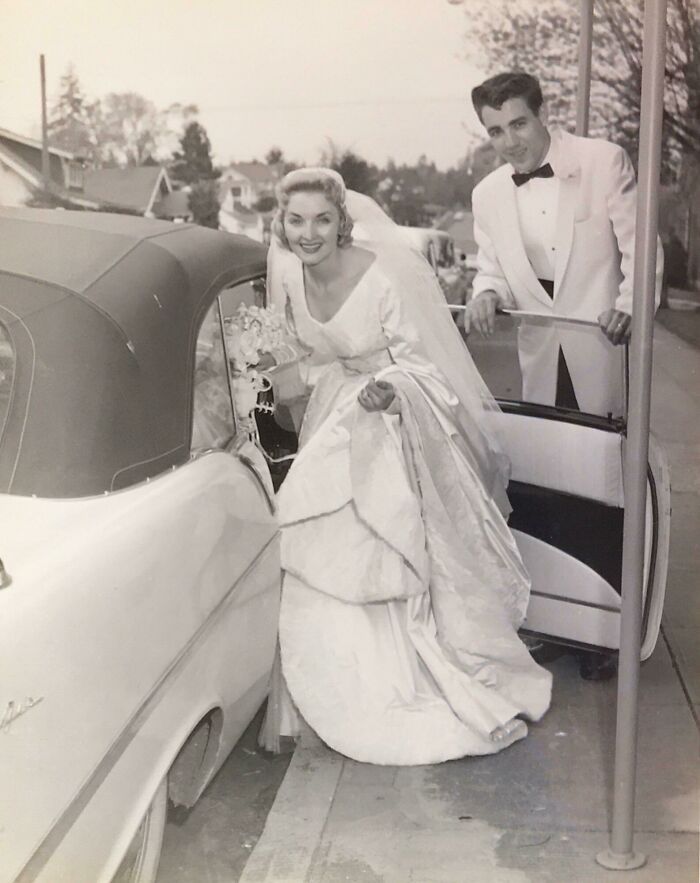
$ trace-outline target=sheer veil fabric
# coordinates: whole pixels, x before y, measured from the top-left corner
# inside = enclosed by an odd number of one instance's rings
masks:
[[[420,346],[426,359],[434,365],[448,381],[460,404],[457,416],[459,426],[469,440],[471,449],[477,460],[482,483],[505,515],[511,512],[506,493],[509,477],[509,462],[502,449],[498,435],[498,419],[500,408],[480,375],[454,322],[436,276],[427,261],[403,237],[397,224],[391,220],[374,200],[363,194],[348,189],[346,193],[346,208],[354,223],[353,243],[375,254],[378,266],[400,295],[405,316],[421,333]],[[287,269],[298,260],[291,252],[279,245],[274,236],[268,253],[268,296],[270,303],[283,310],[288,310],[283,278]]]

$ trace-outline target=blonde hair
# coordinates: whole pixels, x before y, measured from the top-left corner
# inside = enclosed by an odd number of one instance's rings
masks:
[[[341,248],[349,247],[352,242],[353,222],[347,211],[345,204],[346,187],[342,178],[334,169],[318,167],[308,167],[291,171],[282,178],[276,188],[278,207],[271,226],[272,231],[282,247],[289,249],[289,245],[284,229],[284,218],[291,197],[294,193],[303,192],[321,193],[335,206],[339,215],[339,224],[337,244]]]

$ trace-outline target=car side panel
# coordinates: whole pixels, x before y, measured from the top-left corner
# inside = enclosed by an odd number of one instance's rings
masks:
[[[0,760],[4,800],[0,807],[0,881],[12,880],[34,853],[34,861],[24,879],[32,879],[49,861],[80,808],[109,771],[103,760],[117,761],[127,732],[133,745],[146,718],[139,716],[155,691],[172,682],[172,670],[195,649],[197,635],[209,618],[216,615],[234,585],[252,595],[244,605],[239,665],[222,661],[218,671],[220,699],[231,702],[267,677],[274,653],[279,586],[270,588],[269,580],[241,579],[276,536],[276,525],[263,491],[247,467],[230,454],[213,453],[149,483],[105,497],[71,501],[4,499],[1,514],[4,562],[14,581],[0,596],[0,708],[27,709],[6,723]],[[128,817],[130,806],[112,806],[112,813]],[[195,707],[206,690],[200,686],[191,698]],[[232,646],[238,640],[228,619]],[[34,544],[26,544],[27,533],[33,534]]]

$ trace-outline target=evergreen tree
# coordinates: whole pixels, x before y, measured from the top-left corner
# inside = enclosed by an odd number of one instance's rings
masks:
[[[187,125],[180,140],[180,150],[174,153],[170,172],[173,179],[188,184],[193,184],[198,181],[209,180],[219,177],[220,171],[215,169],[211,154],[211,145],[205,129],[199,122],[193,121]]]
[[[100,115],[98,102],[92,103],[88,102],[82,90],[78,76],[73,66],[70,64],[60,80],[59,94],[51,106],[49,125],[49,136],[52,145],[83,157],[92,161],[99,159],[99,147],[97,139],[96,124]]]
[[[188,205],[192,213],[194,222],[203,226],[218,229],[219,225],[219,219],[220,203],[218,193],[218,187],[215,181],[210,178],[197,181],[191,185],[188,201]]]

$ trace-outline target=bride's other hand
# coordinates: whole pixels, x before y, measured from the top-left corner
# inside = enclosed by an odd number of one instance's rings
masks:
[[[387,382],[371,380],[360,392],[358,396],[358,401],[365,410],[370,411],[384,411],[388,409],[392,403],[395,397],[395,391],[393,385]]]
[[[276,358],[270,353],[263,353],[255,367],[259,371],[266,371],[274,368],[278,365]]]

